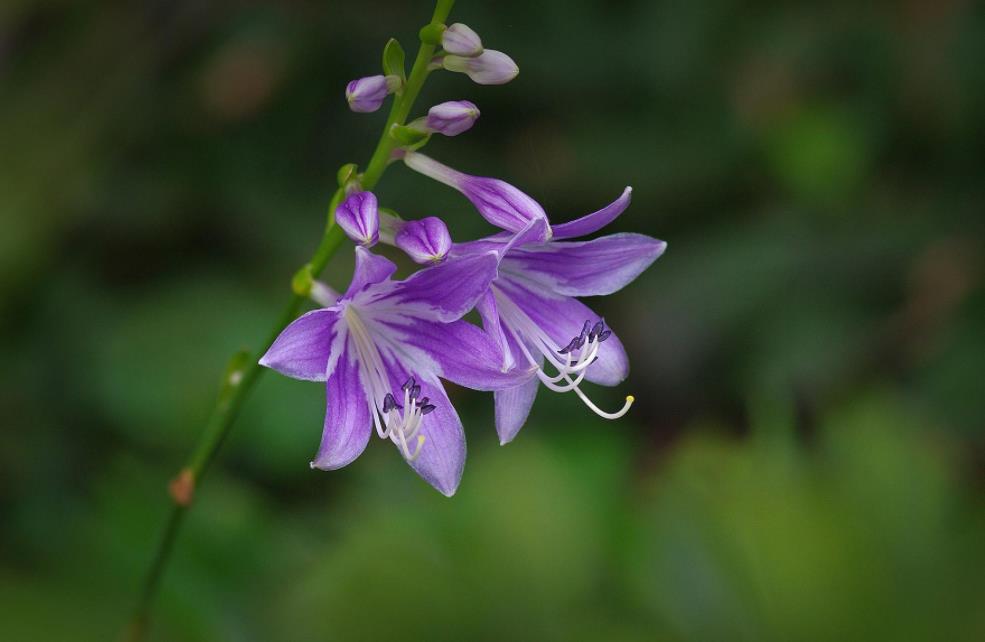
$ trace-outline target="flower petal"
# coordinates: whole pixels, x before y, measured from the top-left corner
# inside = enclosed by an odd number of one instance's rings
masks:
[[[482,321],[484,329],[496,343],[501,353],[503,371],[508,370],[514,366],[516,362],[513,356],[513,352],[508,345],[506,335],[503,329],[494,295],[489,289],[476,305],[476,309]]]
[[[384,361],[392,386],[396,391],[410,377],[414,377],[421,390],[421,397],[428,397],[435,410],[422,418],[420,433],[425,438],[418,458],[409,464],[422,478],[443,494],[450,497],[456,492],[463,473],[466,456],[466,444],[464,431],[458,415],[447,396],[440,381],[432,375],[412,372],[391,358],[384,356]]]
[[[632,187],[626,187],[620,197],[602,209],[575,220],[553,226],[553,239],[565,239],[588,235],[607,225],[621,215],[630,204],[632,192]]]
[[[583,242],[556,242],[519,248],[508,253],[501,263],[501,271],[531,279],[551,290],[569,296],[586,296],[611,294],[625,287],[656,260],[666,248],[666,243],[641,234],[621,233]]]
[[[394,317],[381,323],[392,333],[397,333],[393,340],[401,342],[399,350],[404,353],[409,366],[432,372],[459,385],[472,389],[489,391],[514,387],[534,376],[535,371],[528,367],[503,370],[503,354],[501,348],[490,335],[470,323],[461,320],[447,323],[442,323],[411,317]],[[377,337],[382,333],[377,329]]]
[[[449,259],[439,265],[421,270],[403,281],[394,282],[390,288],[385,289],[367,304],[381,310],[388,308],[398,310],[402,314],[446,322],[457,320],[473,308],[478,300],[487,290],[491,282],[496,276],[498,261],[495,252]]]
[[[291,323],[283,330],[260,360],[259,364],[292,378],[313,381],[325,381],[333,342],[337,334],[336,324],[339,318],[337,311],[330,309],[319,309],[308,312]]]
[[[372,432],[372,419],[354,347],[351,338],[346,341],[335,368],[326,381],[326,412],[322,440],[315,458],[311,463],[311,467],[323,470],[334,470],[347,465],[359,456],[366,447]]]
[[[534,403],[540,384],[538,379],[534,378],[520,386],[511,389],[494,392],[495,408],[495,422],[497,434],[501,445],[505,445],[513,440],[526,421]]]
[[[553,293],[534,283],[518,281],[511,276],[505,274],[496,281],[497,288],[510,299],[559,346],[564,346],[580,333],[585,321],[596,322],[601,317],[575,298]],[[587,369],[586,380],[608,386],[616,385],[625,379],[629,371],[628,357],[618,337],[613,333],[601,344],[597,360]]]
[[[363,247],[357,246],[355,250],[355,268],[351,282],[344,296],[350,298],[360,291],[371,285],[379,283],[389,278],[396,270],[396,264],[383,257],[375,254]]]
[[[533,405],[540,385],[540,380],[534,377],[525,383],[514,388],[494,392],[495,408],[495,423],[498,437],[502,446],[513,440],[526,421]],[[524,360],[514,339],[510,337],[508,342],[510,353],[515,354],[518,361]],[[535,349],[527,349],[532,354],[538,354]],[[542,363],[542,358],[538,360]]]

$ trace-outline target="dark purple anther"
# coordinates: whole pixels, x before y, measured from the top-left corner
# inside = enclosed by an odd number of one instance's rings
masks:
[[[600,343],[604,341],[611,336],[612,333],[611,330],[605,330],[598,335],[598,340]]]
[[[591,322],[588,320],[586,320],[579,336],[584,338],[586,337],[590,339],[591,338],[590,331],[591,327]]]
[[[396,402],[396,401],[392,394],[388,393],[384,396],[383,411],[384,413],[388,413],[392,410],[402,408]]]
[[[588,335],[589,341],[593,340],[597,337],[603,332],[604,328],[604,322],[600,319],[593,327]]]
[[[416,383],[414,377],[410,377],[402,386],[402,390],[407,391],[411,389]]]
[[[557,351],[560,354],[567,354],[580,347],[579,342],[580,337],[575,337],[563,348]]]
[[[419,397],[421,390],[421,386],[415,384],[410,388],[409,395],[410,400],[415,400]]]
[[[423,406],[421,409],[421,413],[422,415],[426,415],[435,410],[436,406],[431,404],[430,404]]]

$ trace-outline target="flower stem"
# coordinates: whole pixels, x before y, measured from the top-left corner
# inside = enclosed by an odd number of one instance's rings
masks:
[[[295,319],[302,308],[306,297],[296,293],[284,308],[258,353],[242,351],[233,356],[227,367],[217,399],[205,428],[186,464],[169,486],[172,506],[144,581],[130,625],[123,638],[132,642],[141,640],[146,632],[152,603],[159,589],[164,572],[172,556],[176,539],[186,514],[194,498],[195,490],[224,442],[244,402],[264,371],[258,364],[258,357],[265,352],[284,328]],[[382,177],[398,143],[389,133],[394,124],[404,124],[429,73],[428,66],[435,50],[435,45],[421,43],[411,71],[403,90],[394,100],[381,136],[360,180],[363,189],[372,189]],[[344,239],[344,234],[334,221],[334,211],[344,194],[340,187],[334,194],[329,207],[326,227],[318,247],[305,267],[315,278],[321,273]],[[455,0],[437,0],[431,23],[437,25],[445,22]]]

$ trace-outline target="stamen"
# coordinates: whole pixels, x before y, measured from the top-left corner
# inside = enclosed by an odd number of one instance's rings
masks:
[[[411,376],[401,387],[403,394],[403,405],[399,404],[394,394],[389,391],[388,374],[378,350],[369,333],[353,309],[347,308],[345,312],[360,367],[360,374],[367,388],[367,401],[378,435],[382,438],[388,438],[395,444],[408,461],[413,462],[420,455],[426,436],[419,434],[422,423],[422,417],[436,409],[427,397],[419,399],[422,389]],[[417,442],[412,450],[411,445],[416,437]]]
[[[496,291],[503,324],[513,336],[523,355],[536,370],[538,378],[549,389],[556,392],[574,391],[586,406],[602,418],[615,419],[624,416],[635,401],[633,396],[627,396],[623,407],[614,412],[603,411],[579,388],[587,373],[587,368],[597,360],[600,344],[611,336],[612,332],[605,327],[604,320],[600,319],[593,324],[589,319],[585,321],[581,330],[565,347],[558,349],[557,344],[510,299]],[[533,345],[549,363],[557,369],[557,374],[553,376],[546,373],[540,359],[535,359],[527,347],[528,343]],[[563,362],[555,355],[564,355]]]
[[[604,324],[602,320],[599,320],[592,328],[588,335],[589,341],[600,335],[604,328]]]

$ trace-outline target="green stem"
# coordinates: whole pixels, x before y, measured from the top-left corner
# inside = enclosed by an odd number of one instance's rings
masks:
[[[185,466],[171,484],[170,488],[173,504],[139,596],[134,616],[124,638],[133,642],[142,639],[146,631],[151,605],[159,589],[162,577],[173,552],[176,539],[197,487],[225,440],[243,404],[264,371],[257,362],[258,356],[266,352],[283,329],[297,317],[305,300],[304,296],[296,293],[286,305],[258,353],[240,352],[230,360],[217,400],[205,428]],[[395,98],[381,136],[360,181],[364,189],[372,189],[381,179],[398,144],[389,134],[394,124],[404,124],[429,73],[428,68],[436,47],[422,42],[402,93]],[[340,187],[333,196],[329,209],[326,228],[318,247],[304,268],[315,278],[321,273],[344,239],[344,233],[334,223],[335,209],[345,194]],[[438,0],[430,24],[445,23],[455,0]]]

